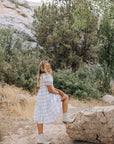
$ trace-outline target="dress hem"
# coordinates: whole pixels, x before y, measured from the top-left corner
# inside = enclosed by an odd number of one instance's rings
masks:
[[[59,111],[56,117],[54,117],[56,118],[52,120],[47,122],[42,122],[40,123],[36,120],[33,121],[36,122],[39,124],[48,124],[54,122],[57,118],[60,112],[61,111]]]

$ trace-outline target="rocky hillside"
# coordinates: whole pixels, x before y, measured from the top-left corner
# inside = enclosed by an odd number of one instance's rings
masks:
[[[11,26],[13,29],[14,27],[15,33],[22,35],[25,35],[23,36],[28,37],[29,40],[35,42],[35,38],[34,38],[32,33],[31,30],[33,20],[32,15],[33,15],[33,11],[34,7],[38,6],[36,5],[41,5],[41,3],[30,3],[24,0],[0,0],[0,28],[7,27],[7,26]]]

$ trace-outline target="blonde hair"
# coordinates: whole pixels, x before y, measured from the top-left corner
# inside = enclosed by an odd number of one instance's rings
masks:
[[[47,71],[50,75],[52,72],[51,65],[50,67],[50,71],[49,73],[46,69],[46,66],[47,62],[50,66],[50,63],[46,60],[44,60],[40,62],[38,69],[37,82],[37,87],[40,87],[40,75],[43,73],[47,73]]]

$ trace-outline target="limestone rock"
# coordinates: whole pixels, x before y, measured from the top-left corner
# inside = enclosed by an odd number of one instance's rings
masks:
[[[16,8],[14,4],[7,3],[3,3],[3,6],[7,7],[5,8],[15,9]]]
[[[103,97],[103,101],[112,105],[114,105],[114,96],[110,95],[106,95]]]
[[[9,1],[4,0],[2,3],[0,0],[0,26],[1,28],[9,26],[13,28],[14,29],[16,33],[23,35],[34,41],[35,41],[35,39],[31,31],[33,19],[32,17],[33,13],[33,10],[32,9],[28,9],[24,7],[20,6],[17,8],[14,3],[12,3]]]
[[[67,123],[66,126],[66,131],[70,138],[74,139],[75,140],[80,140],[90,142],[102,144],[113,144],[114,140],[114,106],[106,106],[104,107],[100,107],[88,108],[79,112],[76,115],[75,113],[76,118],[74,122],[72,123]]]
[[[21,94],[17,94],[16,99],[16,101],[20,103],[23,108],[25,105],[25,103],[29,103],[29,101],[25,95]]]

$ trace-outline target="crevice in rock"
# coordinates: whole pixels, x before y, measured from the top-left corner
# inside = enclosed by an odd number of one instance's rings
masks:
[[[102,114],[105,116],[105,114],[103,110]]]
[[[99,137],[97,133],[96,135],[96,139],[97,141]]]
[[[16,10],[16,8],[11,6],[9,6],[5,4],[3,4],[4,7],[14,10]]]
[[[29,17],[24,13],[22,13],[16,10],[18,14],[24,17]]]
[[[96,140],[101,144],[101,141],[99,140],[99,136],[100,135],[96,134]]]

